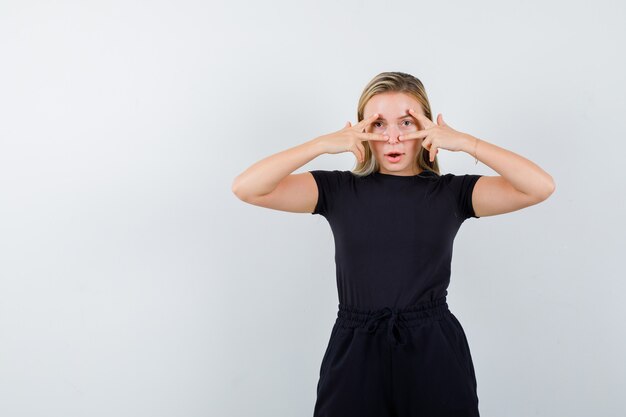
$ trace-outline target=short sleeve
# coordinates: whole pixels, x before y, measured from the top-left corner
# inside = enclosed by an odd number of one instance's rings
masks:
[[[475,213],[472,202],[472,195],[475,184],[482,175],[469,174],[459,175],[447,174],[449,182],[448,183],[449,188],[455,199],[458,215],[461,221],[463,221],[470,217],[479,218]]]
[[[318,214],[326,217],[331,212],[333,205],[345,179],[346,172],[335,170],[331,171],[323,170],[312,170],[314,171],[309,171],[312,175],[316,182],[318,190],[318,199],[314,211],[310,214]]]

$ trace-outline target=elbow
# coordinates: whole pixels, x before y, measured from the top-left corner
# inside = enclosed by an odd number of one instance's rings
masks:
[[[553,194],[556,188],[556,185],[552,177],[550,177],[547,184],[544,189],[540,194],[539,192],[538,198],[539,202],[546,200]]]
[[[547,195],[549,196],[554,193],[554,192],[556,189],[556,185],[554,181],[552,181],[552,182],[549,194]]]
[[[240,187],[238,180],[239,177],[236,177],[233,181],[231,185],[231,190],[234,195],[239,199],[243,201],[245,201],[241,190]]]
[[[237,179],[236,177],[231,185],[231,190],[234,195],[240,200],[244,202],[249,203],[250,201],[250,196],[255,195],[245,191],[241,184],[240,185],[239,177],[237,177]]]
[[[546,200],[550,195],[552,195],[556,189],[556,185],[554,180],[550,175],[549,182],[545,195]]]

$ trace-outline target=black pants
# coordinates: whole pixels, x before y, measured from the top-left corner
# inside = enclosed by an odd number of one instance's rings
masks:
[[[469,347],[464,330],[455,316],[450,312],[445,297],[440,299],[402,309],[363,310],[350,306],[339,304],[339,309],[321,365],[314,413],[314,417],[408,417],[479,416],[476,378]]]

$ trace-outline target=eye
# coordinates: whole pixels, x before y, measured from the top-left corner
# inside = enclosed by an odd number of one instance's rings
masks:
[[[380,122],[375,122],[372,124],[377,125],[375,124],[380,124]]]
[[[408,124],[413,124],[410,120],[406,120],[404,121],[410,123]]]

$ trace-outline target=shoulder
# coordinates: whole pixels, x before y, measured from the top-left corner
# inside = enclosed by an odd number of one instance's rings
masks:
[[[463,220],[472,217],[477,217],[473,209],[472,194],[476,183],[483,175],[475,174],[462,174],[458,175],[450,173],[441,175],[440,179],[444,187],[453,198],[457,206],[459,217]]]
[[[446,184],[455,187],[472,185],[483,175],[475,174],[457,174],[447,173],[440,176],[441,181]]]
[[[357,176],[349,170],[312,170],[308,172],[310,172],[314,178],[318,185],[318,187],[327,186],[338,186],[341,184],[354,179]]]
[[[345,178],[355,176],[355,175],[352,171],[348,170],[311,170],[309,171],[312,175],[320,177],[328,177]]]
[[[350,183],[354,180],[355,176],[351,171],[333,170],[312,170],[310,171],[317,185],[318,195],[317,203],[312,214],[321,214],[329,217],[332,213],[338,197],[345,193],[343,192],[350,187]]]

